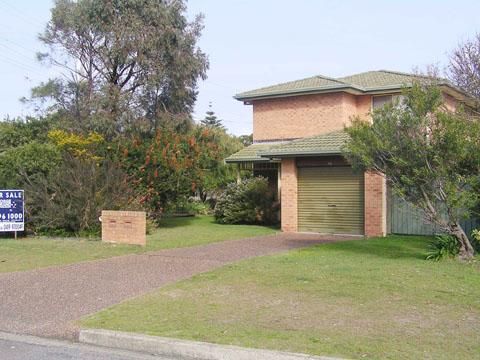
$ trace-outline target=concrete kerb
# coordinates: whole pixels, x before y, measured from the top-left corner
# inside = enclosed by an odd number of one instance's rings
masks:
[[[309,355],[258,349],[245,348],[227,345],[222,345],[200,342],[175,339],[131,333],[120,332],[100,329],[85,329],[80,331],[79,337],[79,341],[83,343],[94,345],[146,353],[177,359],[208,360],[341,360],[338,358],[313,356]]]
[[[38,337],[34,336],[11,333],[0,331],[0,341],[6,341],[16,343],[26,344],[51,349],[55,354],[57,351],[54,349],[58,349],[58,353],[63,353],[64,350],[78,350],[84,352],[90,352],[99,355],[103,355],[102,358],[107,358],[115,356],[115,358],[142,359],[148,360],[159,359],[159,357],[140,352],[133,352],[123,349],[114,349],[86,344],[73,342],[69,341]],[[0,355],[1,360],[5,358]],[[42,355],[41,359],[46,359]],[[20,359],[20,357],[15,357],[16,359]],[[33,356],[33,353],[29,355]]]

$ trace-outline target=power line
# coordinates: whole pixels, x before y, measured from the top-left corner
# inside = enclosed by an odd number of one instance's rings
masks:
[[[3,57],[2,58],[0,54],[0,60],[8,63],[11,65],[16,67],[20,69],[29,73],[33,73],[32,72],[31,70],[16,62],[10,59]],[[26,77],[33,80],[37,81],[41,81],[40,79],[31,77],[28,73],[26,76]],[[34,74],[37,75],[39,74]]]
[[[0,47],[2,47],[8,50],[8,54],[3,53],[4,57],[6,55],[12,55],[9,53],[13,53],[16,54],[15,58],[10,58],[11,61],[13,61],[17,62],[22,65],[27,67],[30,70],[35,72],[40,75],[40,73],[43,77],[44,73],[37,67],[39,64],[36,60],[29,56],[4,43],[1,42],[6,40],[2,38],[0,38]],[[17,57],[18,56],[21,58],[17,59]]]
[[[15,15],[19,18],[26,22],[26,23],[31,24],[32,22],[42,27],[46,25],[40,22],[36,19],[25,16],[25,13],[6,1],[4,0],[0,0],[0,3],[4,5],[2,6],[7,9],[10,13]]]
[[[31,65],[18,60],[19,59],[12,58],[8,56],[4,53],[0,53],[0,58],[1,58],[14,64],[24,68],[24,70],[27,70],[33,72],[38,72],[38,75],[40,75],[40,72],[32,66]]]
[[[14,53],[23,58],[22,60],[24,59],[28,61],[34,61],[36,65],[36,62],[33,58],[28,56],[23,53],[22,53],[11,47],[1,42],[2,39],[0,39],[0,46],[1,46],[6,49],[10,52]]]
[[[20,51],[13,47],[4,43],[7,42],[19,48],[26,50],[24,51],[36,55],[36,52],[28,48],[18,44],[10,40],[0,36],[0,47],[7,49],[9,53],[16,54],[15,58],[8,57],[9,63],[13,62],[17,65],[21,66],[27,70],[35,72],[38,75],[44,77],[45,73],[39,67],[40,63],[33,58]],[[2,53],[4,59],[6,59],[8,54]],[[20,57],[17,60],[17,56]]]
[[[8,43],[12,44],[14,46],[24,50],[27,52],[31,53],[35,55],[38,53],[33,50],[15,42],[2,36],[0,36],[0,40],[1,40]]]
[[[34,73],[36,75],[40,77],[44,77],[45,73],[43,73],[33,65],[16,58],[10,57],[8,53],[4,52],[0,52],[0,59],[18,68],[28,72],[30,73]],[[0,46],[2,46],[8,49],[5,45],[0,43]]]

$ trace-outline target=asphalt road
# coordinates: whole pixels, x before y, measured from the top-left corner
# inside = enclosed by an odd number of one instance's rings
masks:
[[[65,341],[59,341],[28,336],[0,333],[0,360],[71,360],[75,359],[90,360],[173,360],[163,357],[158,357],[145,354],[93,346]]]

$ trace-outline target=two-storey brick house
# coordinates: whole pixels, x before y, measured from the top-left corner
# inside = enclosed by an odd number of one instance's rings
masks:
[[[240,93],[234,97],[253,107],[253,144],[226,159],[227,163],[237,163],[244,168],[251,168],[257,174],[267,176],[277,187],[281,204],[281,228],[287,232],[311,232],[373,236],[384,236],[387,232],[387,188],[385,178],[380,174],[370,173],[356,174],[342,156],[342,148],[348,138],[343,129],[350,124],[352,117],[357,116],[369,119],[372,108],[383,105],[402,93],[402,89],[420,78],[414,75],[389,71],[371,71],[336,79],[318,76]],[[447,108],[454,109],[458,103],[468,100],[464,94],[447,82],[440,82]]]

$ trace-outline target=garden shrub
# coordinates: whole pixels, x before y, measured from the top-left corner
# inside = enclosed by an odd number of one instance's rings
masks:
[[[434,240],[431,241],[429,245],[429,251],[426,258],[428,260],[438,261],[446,257],[456,257],[459,253],[459,246],[458,242],[456,238],[450,235],[437,235]]]
[[[185,209],[190,213],[196,215],[210,215],[212,210],[208,203],[205,203],[200,200],[193,200],[189,199],[185,205]]]
[[[100,223],[99,218],[102,210],[139,210],[139,206],[135,202],[135,198],[127,177],[119,166],[109,160],[104,160],[100,163],[90,159],[80,159],[64,154],[63,162],[57,171],[47,175],[39,174],[29,177],[25,185],[26,208],[29,228],[36,233],[63,236],[67,234],[73,235],[90,236],[98,235],[100,231]]]
[[[480,228],[478,229],[476,229],[472,230],[471,236],[473,240],[472,243],[473,246],[476,252],[479,253],[480,251]]]
[[[275,202],[274,195],[268,185],[267,179],[260,177],[245,179],[239,183],[232,183],[228,185],[223,193],[218,198],[214,213],[217,222],[225,224],[274,224],[277,220],[277,212],[278,206]]]
[[[54,145],[47,143],[41,143],[33,141],[26,144],[10,148],[0,153],[0,187],[5,188],[23,188],[26,178],[31,176],[42,175],[48,176],[51,173],[56,171],[61,161],[61,153]]]
[[[207,215],[211,214],[212,210],[208,203],[205,203],[198,199],[192,197],[188,198],[184,197],[180,197],[174,202],[172,202],[166,206],[163,215],[169,216],[184,215],[191,215],[189,216],[198,215]]]

